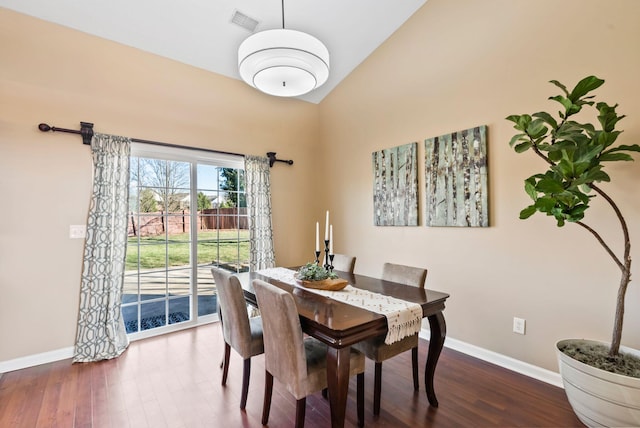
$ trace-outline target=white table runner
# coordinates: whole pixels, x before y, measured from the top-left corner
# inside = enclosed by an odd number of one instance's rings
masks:
[[[421,328],[422,314],[422,307],[418,304],[403,300],[347,285],[342,291],[330,291],[307,288],[298,283],[294,276],[296,272],[287,268],[277,267],[257,271],[257,273],[301,288],[307,291],[319,294],[332,299],[384,315],[387,319],[388,331],[385,340],[385,344],[391,344],[419,332]]]

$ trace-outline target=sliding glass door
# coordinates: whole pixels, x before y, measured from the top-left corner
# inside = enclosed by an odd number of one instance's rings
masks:
[[[153,334],[176,329],[183,326],[216,319],[217,315],[216,289],[210,270],[212,266],[220,266],[234,272],[248,271],[249,242],[244,185],[243,159],[239,157],[205,153],[180,149],[151,147],[147,145],[135,145],[132,151],[130,180],[129,227],[122,311],[127,332],[133,334],[154,330]]]

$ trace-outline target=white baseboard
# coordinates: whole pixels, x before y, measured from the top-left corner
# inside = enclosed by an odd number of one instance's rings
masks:
[[[74,349],[73,347],[69,347],[56,350],[14,359],[5,361],[0,361],[0,374],[48,363],[59,361],[65,359],[72,358]]]
[[[444,346],[471,356],[491,363],[507,369],[558,387],[563,388],[562,380],[560,374],[492,351],[473,345],[455,339],[447,336],[445,340]],[[428,329],[422,329],[420,333],[420,337],[428,341],[431,333]]]

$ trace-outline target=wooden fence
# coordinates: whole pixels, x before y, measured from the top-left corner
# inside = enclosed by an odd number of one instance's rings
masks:
[[[177,234],[189,232],[191,223],[191,216],[189,210],[181,210],[183,211],[167,213],[161,211],[153,213],[140,213],[139,216],[132,212],[129,217],[128,232],[128,236],[154,236],[163,234],[168,231],[168,234]],[[197,215],[197,226],[199,230],[234,229],[248,229],[247,208],[214,208],[199,211]]]

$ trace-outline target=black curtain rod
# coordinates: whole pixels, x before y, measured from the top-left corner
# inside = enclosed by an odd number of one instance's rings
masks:
[[[80,122],[81,126],[81,130],[76,130],[61,128],[49,125],[45,123],[40,123],[38,127],[40,131],[45,132],[53,131],[54,132],[61,132],[81,135],[83,140],[83,144],[90,145],[93,134],[93,123],[85,122]],[[180,148],[203,151],[213,153],[240,156],[244,157],[244,154],[196,147],[184,146],[168,143],[134,138],[130,138],[132,142],[142,143],[175,148]],[[294,160],[287,160],[275,159],[276,152],[268,152],[267,154],[271,168],[275,162],[283,162],[292,165]]]

